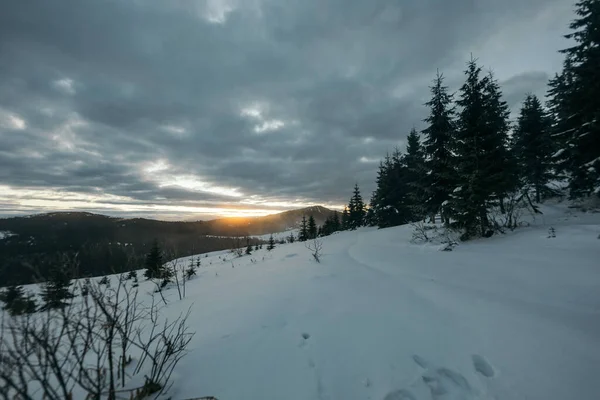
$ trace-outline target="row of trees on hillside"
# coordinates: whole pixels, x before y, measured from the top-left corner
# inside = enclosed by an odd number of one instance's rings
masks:
[[[600,67],[600,2],[593,0],[582,0],[577,5],[577,18],[570,26],[573,31],[567,38],[574,39],[575,45],[563,51],[566,56],[563,71],[551,80],[547,107],[533,94],[527,93],[515,124],[510,121],[510,111],[498,82],[492,72],[485,73],[475,58],[470,60],[465,71],[465,81],[456,94],[449,92],[442,74],[438,73],[431,87],[431,99],[425,104],[430,112],[425,120],[426,128],[419,133],[414,129],[408,134],[406,150],[402,152],[397,149],[380,163],[375,191],[367,208],[363,202],[357,185],[342,218],[342,228],[351,229],[364,225],[391,226],[439,217],[446,226],[461,229],[464,239],[491,235],[496,229],[515,226],[514,209],[521,203],[537,211],[535,204],[557,192],[547,184],[553,180],[567,179],[571,199],[600,195]]]

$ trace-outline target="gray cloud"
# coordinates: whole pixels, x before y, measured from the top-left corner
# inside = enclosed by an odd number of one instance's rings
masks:
[[[340,204],[346,200],[355,181],[361,184],[367,198],[373,189],[378,159],[400,144],[413,126],[421,129],[430,81],[440,67],[454,91],[460,84],[465,61],[471,51],[482,52],[482,62],[500,76],[507,102],[516,108],[527,91],[542,95],[549,75],[555,71],[559,38],[571,16],[564,13],[572,0],[493,1],[391,0],[295,0],[283,3],[276,0],[254,0],[92,1],[88,0],[24,1],[9,0],[0,4],[0,184],[11,188],[10,195],[0,196],[0,214],[33,211],[16,193],[37,189],[41,197],[64,192],[100,197],[103,203],[131,207],[130,214],[153,214],[134,207],[145,205],[165,206],[155,215],[167,215],[166,206],[292,208],[292,202]],[[512,47],[514,30],[525,34],[518,47],[519,60],[496,57],[500,46]],[[271,202],[260,205],[244,204],[248,198]],[[89,209],[107,211],[90,204]],[[119,207],[114,213],[128,213]]]

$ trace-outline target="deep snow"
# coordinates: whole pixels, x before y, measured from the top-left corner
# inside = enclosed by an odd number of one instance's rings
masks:
[[[379,230],[370,228],[338,233],[323,239],[322,264],[314,262],[304,243],[284,244],[269,252],[264,249],[239,258],[224,252],[203,255],[198,277],[188,283],[186,299],[179,301],[176,289],[167,290],[168,314],[176,315],[194,305],[188,323],[196,332],[187,357],[177,366],[174,386],[166,396],[176,400],[211,395],[221,400],[385,400],[534,399],[600,399],[600,382],[597,378],[600,355],[600,214],[578,213],[560,204],[541,207],[544,213],[529,226],[500,236],[460,244],[451,252],[438,251],[439,246],[411,244],[412,227],[406,226]],[[142,282],[140,288],[145,296],[152,284]],[[548,238],[548,228],[555,227],[556,238]]]
[[[187,298],[170,306],[178,310],[195,303],[190,323],[197,328],[190,355],[178,366],[176,388],[170,394],[176,399],[212,394],[221,400],[238,399],[338,399],[342,400],[363,399],[592,399],[600,397],[600,382],[597,378],[600,356],[600,214],[581,214],[558,205],[542,207],[544,213],[531,226],[501,236],[461,244],[451,252],[440,252],[436,246],[410,244],[411,226],[379,230],[371,228],[339,233],[324,239],[324,254],[321,265],[314,262],[303,243],[280,245],[270,253],[264,250],[230,261],[217,260],[201,270],[201,276],[189,283]],[[550,225],[555,228],[557,238],[547,238]]]

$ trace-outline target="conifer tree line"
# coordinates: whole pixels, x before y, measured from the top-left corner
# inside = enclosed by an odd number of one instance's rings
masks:
[[[464,239],[491,235],[498,226],[491,216],[492,210],[505,214],[516,199],[527,202],[532,206],[557,193],[547,184],[552,180],[566,180],[570,198],[575,199],[600,197],[600,63],[600,0],[581,0],[576,5],[576,19],[570,24],[571,33],[565,36],[573,41],[575,45],[562,51],[565,56],[563,70],[549,82],[547,106],[534,94],[526,94],[515,122],[510,120],[510,110],[503,96],[499,82],[491,72],[484,72],[483,68],[474,57],[466,64],[464,84],[454,93],[444,84],[444,75],[438,72],[430,89],[430,100],[424,104],[429,109],[424,128],[420,133],[413,128],[408,135],[405,151],[397,149],[381,161],[376,180],[376,188],[366,208],[357,185],[349,203],[342,216],[341,229],[353,229],[365,225],[385,227],[426,220],[439,222],[462,231]]]

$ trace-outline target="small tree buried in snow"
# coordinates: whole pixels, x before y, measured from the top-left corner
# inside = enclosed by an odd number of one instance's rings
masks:
[[[270,251],[274,249],[275,247],[275,241],[273,235],[271,234],[268,241],[267,250]]]
[[[146,270],[144,274],[147,279],[165,279],[170,280],[171,277],[170,272],[164,265],[163,252],[160,247],[156,239],[153,243],[149,253],[146,256],[145,264]]]
[[[312,256],[317,263],[320,263],[320,259],[321,257],[323,244],[321,239],[317,237],[309,241],[305,244],[305,247],[310,251]]]
[[[186,349],[194,334],[187,329],[186,322],[190,311],[172,320],[162,317],[161,309],[152,297],[150,304],[137,300],[138,291],[120,282],[114,289],[90,282],[89,293],[80,303],[67,304],[61,308],[15,318],[3,319],[0,328],[0,398],[32,400],[42,398],[49,400],[60,400],[77,398],[86,394],[88,399],[101,399],[116,400],[118,394],[137,400],[153,394],[159,395],[170,388],[173,369],[187,353]],[[137,381],[141,384],[136,387],[132,384]]]
[[[188,267],[185,272],[185,278],[186,280],[190,280],[195,276],[197,275],[196,268],[197,268],[196,265],[200,266],[194,262],[194,259],[191,259],[191,261]]]

